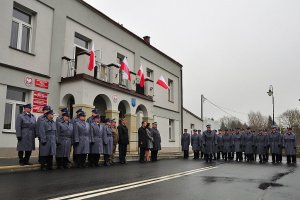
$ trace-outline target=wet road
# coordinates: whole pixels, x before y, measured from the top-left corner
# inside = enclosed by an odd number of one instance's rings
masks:
[[[141,199],[145,200],[156,199],[170,199],[174,200],[203,199],[242,200],[262,199],[267,200],[300,199],[300,172],[299,167],[289,167],[284,164],[280,165],[264,164],[228,163],[218,162],[212,165],[207,165],[203,161],[183,160],[163,160],[156,163],[141,164],[134,162],[124,166],[117,165],[109,168],[102,167],[98,168],[61,170],[54,170],[50,172],[26,172],[11,174],[4,174],[0,175],[0,199],[50,199],[54,198],[59,199],[104,199],[109,200],[120,199],[124,200]]]

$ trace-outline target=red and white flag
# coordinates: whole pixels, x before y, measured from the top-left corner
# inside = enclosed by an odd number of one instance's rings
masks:
[[[92,71],[94,69],[95,65],[95,54],[94,49],[94,45],[93,43],[92,48],[90,52],[90,56],[89,61],[88,70]]]
[[[165,80],[162,75],[161,75],[159,79],[156,83],[157,84],[164,88],[164,89],[168,89],[169,88]]]
[[[145,79],[143,69],[141,64],[139,71],[138,69],[138,73],[137,74],[140,80],[140,84],[139,82],[140,87],[144,87],[145,81]]]
[[[130,70],[128,66],[127,58],[125,56],[122,62],[121,61],[121,66],[120,68],[123,73],[122,74],[123,79],[126,80],[127,80],[131,81],[130,72]]]

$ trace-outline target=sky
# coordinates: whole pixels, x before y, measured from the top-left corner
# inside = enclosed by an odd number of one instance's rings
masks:
[[[140,37],[147,35],[151,36],[151,44],[179,62],[183,65],[183,89],[184,107],[200,116],[201,110],[200,101],[202,93],[209,101],[204,101],[204,117],[218,119],[225,115],[238,117],[243,123],[248,121],[247,113],[251,111],[260,111],[264,116],[272,115],[272,98],[267,95],[269,85],[273,85],[275,101],[275,118],[288,109],[300,108],[300,11],[300,0],[294,0],[177,0],[128,0],[124,1],[110,0],[85,0],[90,4]],[[222,110],[212,105],[211,102],[222,108]]]

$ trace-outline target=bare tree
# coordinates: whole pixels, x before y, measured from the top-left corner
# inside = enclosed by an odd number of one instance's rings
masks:
[[[280,126],[285,127],[290,127],[298,129],[300,128],[300,111],[297,109],[291,109],[293,110],[288,110],[283,113],[279,118],[280,122]]]
[[[242,128],[243,126],[243,125],[239,119],[234,117],[231,117],[225,116],[220,119],[221,125],[221,129],[227,128],[228,129]]]
[[[253,129],[260,130],[258,129],[263,129],[267,128],[268,124],[268,118],[264,116],[259,112],[251,112],[248,114],[249,126],[252,127]]]

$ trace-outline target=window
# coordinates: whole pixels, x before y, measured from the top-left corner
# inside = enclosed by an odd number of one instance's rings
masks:
[[[15,132],[15,125],[16,119],[18,115],[19,114],[23,112],[23,105],[27,104],[26,103],[26,94],[27,92],[28,91],[17,88],[12,87],[8,87],[7,89],[6,98],[5,110],[4,125],[3,130],[9,132]]]
[[[89,46],[89,43],[91,40],[84,36],[78,33],[75,33],[74,43],[76,47],[77,46],[80,47],[86,50],[88,50]]]
[[[175,141],[174,126],[174,120],[170,119],[169,120],[169,141]]]
[[[153,80],[153,70],[152,70],[148,68],[146,70],[146,77],[151,80]]]
[[[13,11],[13,15],[11,33],[11,37],[10,46],[14,48],[19,49],[26,52],[31,52],[32,29],[33,28],[32,23],[32,14],[29,13],[22,10],[18,8],[14,8]]]
[[[123,73],[124,73],[120,68],[119,73],[119,85],[126,87],[128,87],[128,80],[124,80],[123,77]],[[120,67],[121,65],[121,64],[123,60],[125,57],[124,55],[117,53],[117,63]]]
[[[170,102],[174,102],[174,94],[172,93],[174,93],[173,89],[174,91],[173,84],[174,86],[173,81],[174,80],[168,79],[168,88],[169,86],[168,91],[168,99]]]

